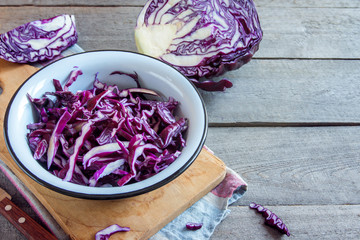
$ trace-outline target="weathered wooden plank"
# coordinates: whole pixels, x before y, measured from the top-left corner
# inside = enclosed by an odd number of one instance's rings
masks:
[[[359,137],[360,127],[316,127],[308,128],[210,128],[207,139],[205,144],[214,151],[216,156],[223,160],[227,166],[239,173],[249,185],[248,190],[243,199],[236,204],[242,205],[252,201],[274,205],[351,204],[360,204],[360,142]]]
[[[360,73],[360,61],[335,61],[271,60],[253,60],[238,70],[226,73],[225,77],[232,80],[234,84],[232,88],[228,89],[223,93],[215,92],[201,92],[206,104],[210,121],[212,123],[260,122],[360,122],[360,91],[358,80]]]
[[[360,42],[356,40],[358,37],[358,29],[360,29],[360,17],[357,8],[350,9],[346,8],[318,8],[314,9],[294,8],[258,8],[259,17],[264,33],[264,37],[256,57],[262,57],[267,58],[271,57],[288,58],[360,58]]]
[[[339,0],[335,1],[331,0],[300,0],[302,1],[294,0],[285,0],[287,1],[281,0],[253,0],[255,3],[257,7],[264,7],[285,8],[338,8],[356,8],[360,7],[360,3],[359,1],[347,0]]]
[[[264,38],[260,46],[260,50],[256,53],[255,58],[351,58],[360,59],[360,41],[358,41],[358,29],[360,29],[360,18],[357,8],[293,8],[259,7],[258,10],[262,27],[264,31]],[[0,25],[0,32],[7,31],[27,21],[48,17],[63,13],[76,14],[81,44],[86,50],[109,48],[118,48],[136,51],[133,36],[133,31],[137,16],[142,7],[99,7],[95,8],[81,7],[11,7],[5,8],[1,7]]]
[[[354,239],[359,239],[360,233],[360,205],[342,205],[316,206],[266,206],[278,215],[286,224],[291,234],[291,238],[308,240],[309,239],[327,239],[331,240]],[[264,220],[261,215],[252,210],[247,207],[231,207],[231,212],[228,217],[216,228],[211,240],[219,239],[224,240],[247,239],[267,240],[274,239],[288,239],[288,237],[279,233],[273,229],[263,224]]]
[[[280,60],[274,61],[254,60],[237,71],[230,72],[225,76],[233,80],[235,86],[224,93],[203,93],[207,106],[211,123],[226,122],[226,123],[247,122],[320,122],[324,121],[337,122],[345,121],[350,122],[359,120],[359,91],[357,78],[360,74],[360,61],[306,61],[298,60],[294,61]],[[92,8],[68,8],[69,13],[76,14],[80,38],[78,43],[87,50],[100,49],[120,49],[136,51],[133,36],[134,16],[138,8]],[[0,31],[8,30],[35,17],[35,7],[26,7],[24,8],[9,8],[2,12],[0,19]],[[36,9],[37,17],[49,17],[49,15],[59,14],[63,12],[63,8],[46,8],[40,7]],[[9,21],[14,13],[16,17],[14,22]]]
[[[78,5],[87,6],[106,6],[110,5],[115,6],[143,6],[147,0],[105,0],[101,1],[95,0],[76,0],[78,1],[70,0],[1,0],[0,5],[38,5],[43,6],[45,5],[50,6],[57,5],[55,6],[62,5],[68,6],[70,5],[74,6]],[[254,0],[257,7],[273,7],[280,8],[295,7],[314,8],[318,7],[323,8],[327,7],[334,8],[355,8],[360,7],[360,2],[352,0],[339,0],[335,1],[331,0],[301,0],[303,1],[289,0],[285,1],[281,0]]]

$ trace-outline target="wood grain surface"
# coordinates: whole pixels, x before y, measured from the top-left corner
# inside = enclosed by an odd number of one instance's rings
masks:
[[[294,205],[359,204],[360,200],[359,182],[357,181],[359,174],[360,143],[359,138],[360,127],[260,127],[256,128],[210,128],[206,144],[211,149],[222,159],[227,159],[226,164],[242,175],[245,179],[251,183],[245,196],[234,205],[247,205],[253,200],[271,205]],[[220,145],[219,142],[225,143]]]
[[[338,123],[351,122],[360,123],[360,90],[358,86],[360,73],[360,61],[355,60],[264,60],[255,59],[239,70],[227,73],[226,77],[233,80],[234,86],[219,96],[219,93],[201,91],[207,106],[210,124],[231,125],[235,126],[247,123],[283,123],[287,124],[296,123],[302,124],[329,123],[334,122]]]
[[[320,205],[304,206],[300,205],[292,206],[271,206],[266,206],[276,213],[287,225],[290,230],[290,238],[275,231],[271,228],[263,224],[264,220],[262,216],[254,211],[249,209],[249,207],[233,207],[231,213],[222,223],[212,237],[212,239],[230,240],[237,239],[254,239],[258,240],[281,239],[323,239],[332,240],[355,239],[359,239],[360,233],[360,226],[359,221],[360,209],[360,205],[332,205],[332,207]]]
[[[359,239],[360,233],[360,167],[359,100],[360,32],[360,1],[348,0],[287,0],[255,0],[265,37],[252,61],[240,69],[226,74],[234,83],[234,87],[223,93],[201,93],[205,100],[210,120],[210,127],[206,144],[229,166],[242,175],[250,186],[244,197],[230,208],[232,212],[216,229],[212,239],[288,239],[264,225],[262,217],[246,206],[252,201],[263,204],[280,216],[288,226],[293,239]],[[0,4],[0,32],[5,32],[25,22],[62,13],[75,14],[80,37],[78,42],[85,50],[104,49],[123,49],[135,51],[133,32],[137,15],[146,0],[108,0],[102,1],[88,0],[2,0]],[[24,239],[6,221],[0,218],[1,233],[9,239]],[[0,184],[5,184],[13,199],[36,217],[21,196],[15,192],[0,174]]]

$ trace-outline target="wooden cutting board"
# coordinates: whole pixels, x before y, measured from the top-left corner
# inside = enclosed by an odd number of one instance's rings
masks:
[[[17,165],[11,157],[6,147],[3,130],[4,114],[9,101],[16,90],[31,74],[38,70],[30,65],[10,63],[0,59],[0,87],[4,90],[0,95],[0,157],[17,176],[33,193],[53,216],[66,233],[70,235],[72,239],[78,239],[85,240],[94,238],[96,232],[113,224],[130,227],[131,231],[124,233],[117,233],[111,239],[147,239],[150,237],[207,193],[223,180],[226,171],[224,163],[219,159],[208,151],[203,149],[198,157],[192,165],[182,174],[172,182],[154,191],[138,196],[130,198],[115,200],[87,200],[70,197],[57,193],[42,186],[27,176]]]

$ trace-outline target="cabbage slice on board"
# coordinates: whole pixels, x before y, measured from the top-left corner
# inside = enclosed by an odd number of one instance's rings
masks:
[[[67,15],[63,14],[52,18],[38,20],[21,25],[6,33],[0,34],[0,57],[8,61],[13,62],[21,63],[34,62],[53,59],[61,54],[61,52],[76,43],[78,39],[75,23],[75,17],[72,15]]]
[[[202,77],[209,78],[218,76],[229,70],[237,69],[249,61],[258,49],[262,36],[262,32],[256,9],[252,0],[168,0],[161,1],[155,0],[149,0],[144,7],[138,17],[135,32],[136,44],[139,52],[152,56],[170,64],[192,80],[197,87],[210,91],[223,90],[232,86],[231,82],[225,79],[215,82],[208,80],[204,81]]]
[[[117,224],[114,224],[110,226],[97,232],[95,236],[95,240],[107,240],[111,237],[110,236],[118,232],[126,232],[130,231],[130,228],[128,227],[122,227]]]

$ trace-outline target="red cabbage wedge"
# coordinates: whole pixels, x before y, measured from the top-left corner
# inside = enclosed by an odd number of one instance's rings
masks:
[[[75,17],[71,15],[60,15],[52,18],[39,20],[27,23],[0,35],[0,57],[11,62],[23,63],[43,61],[52,59],[61,54],[61,52],[76,43],[78,38],[75,25]]]
[[[258,49],[262,36],[262,32],[253,0],[149,0],[144,7],[138,17],[135,33],[136,44],[139,52],[158,58],[176,68],[194,82],[197,87],[210,91],[216,91],[231,87],[232,83],[225,79],[216,82],[203,79],[218,76],[229,70],[237,69],[249,61]]]

